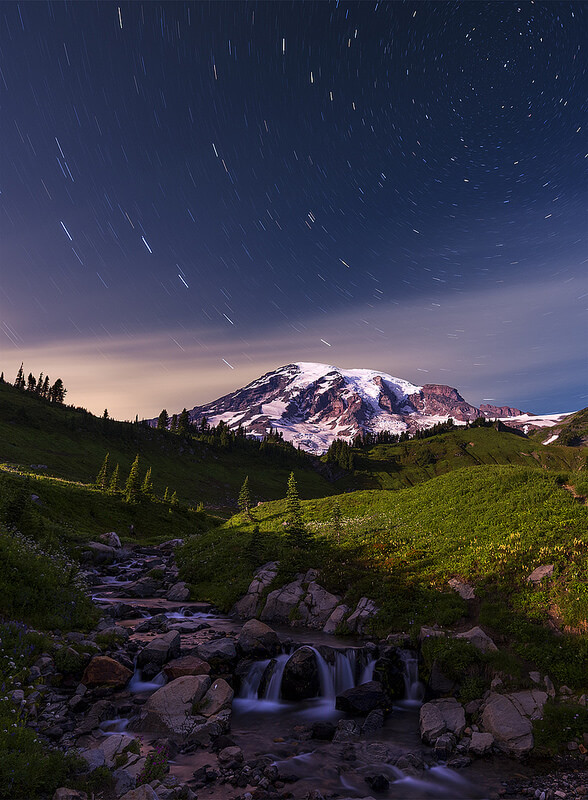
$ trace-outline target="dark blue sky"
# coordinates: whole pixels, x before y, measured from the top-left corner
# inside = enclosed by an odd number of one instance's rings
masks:
[[[171,410],[212,399],[292,359],[383,370],[413,381],[450,383],[474,403],[486,398],[540,412],[576,410],[586,404],[586,62],[582,44],[587,40],[586,9],[581,3],[281,3],[4,3],[0,11],[0,99],[1,105],[0,194],[2,366],[10,377],[24,358],[26,371],[59,373],[70,388],[69,400],[99,411],[106,405],[116,416],[153,416],[164,404]]]

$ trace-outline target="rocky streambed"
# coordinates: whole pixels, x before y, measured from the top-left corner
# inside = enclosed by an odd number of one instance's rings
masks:
[[[69,633],[59,658],[41,657],[29,676],[34,692],[15,691],[14,702],[27,708],[38,732],[64,749],[80,752],[87,773],[107,770],[111,781],[103,797],[143,800],[210,798],[217,800],[250,800],[344,798],[480,798],[536,796],[542,800],[582,797],[586,792],[585,760],[573,761],[565,773],[537,775],[531,767],[510,757],[528,752],[532,716],[540,713],[550,687],[508,695],[494,692],[465,708],[453,697],[435,697],[418,680],[418,654],[402,636],[379,642],[336,636],[303,627],[284,627],[285,611],[279,597],[293,596],[308,607],[307,621],[319,619],[317,596],[330,611],[320,625],[323,629],[339,606],[322,595],[316,572],[298,578],[295,587],[272,594],[277,625],[265,607],[262,620],[222,616],[205,603],[190,602],[188,589],[178,578],[173,541],[154,548],[122,549],[115,533],[105,542],[88,549],[86,575],[102,620],[92,634]],[[257,602],[273,565],[264,565],[240,605],[246,616],[259,612]],[[56,793],[55,800],[84,797],[64,787]],[[353,612],[360,621],[372,610],[366,601]]]

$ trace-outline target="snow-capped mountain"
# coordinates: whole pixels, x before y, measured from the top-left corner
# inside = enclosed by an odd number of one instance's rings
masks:
[[[433,384],[419,386],[379,371],[364,369],[345,370],[329,365],[306,362],[300,362],[287,365],[266,374],[245,387],[205,405],[194,407],[189,413],[192,422],[197,423],[205,416],[210,425],[217,425],[222,419],[232,430],[242,426],[248,435],[264,436],[271,428],[282,433],[284,439],[305,450],[319,454],[325,452],[336,437],[351,440],[359,431],[402,433],[430,427],[451,417],[457,422],[467,422],[481,416],[496,418],[519,417],[525,413],[514,408],[483,405],[479,408],[467,403],[455,389],[448,386]]]

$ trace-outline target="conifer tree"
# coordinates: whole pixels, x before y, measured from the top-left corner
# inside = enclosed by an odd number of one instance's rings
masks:
[[[164,407],[160,413],[157,422],[157,429],[167,429],[169,422],[169,416],[167,411]]]
[[[103,414],[102,418],[105,419],[109,419],[109,413],[107,408],[105,408]]]
[[[49,380],[49,376],[45,374],[45,376],[42,387],[40,391],[40,396],[46,399],[48,398],[50,386]]]
[[[107,486],[107,479],[108,467],[109,453],[107,453],[95,481],[96,487],[102,490],[106,490]]]
[[[189,414],[186,408],[184,408],[180,414],[178,419],[177,430],[178,434],[184,436],[188,434],[189,430],[190,423]]]
[[[176,432],[178,428],[178,418],[177,414],[174,413],[171,418],[170,427],[170,431],[172,432]]]
[[[249,489],[248,476],[246,476],[241,488],[238,498],[238,505],[240,510],[244,513],[251,519],[251,499]]]
[[[27,378],[26,390],[29,392],[35,392],[37,383],[32,373],[29,373],[29,374]]]
[[[25,383],[23,366],[24,365],[22,361],[16,377],[14,384],[15,387],[19,389],[25,389]]]
[[[301,550],[308,546],[310,538],[304,524],[301,506],[294,474],[292,471],[289,477],[286,498],[286,527],[289,539],[293,547],[297,548]]]
[[[41,372],[36,382],[36,388],[35,390],[37,394],[40,394],[43,384],[43,372]]]
[[[0,384],[1,384],[5,383],[4,374],[3,370],[0,374]]]
[[[51,398],[52,402],[60,404],[64,403],[64,398],[67,391],[64,387],[63,382],[59,377],[55,382],[51,388],[50,393]]]
[[[129,502],[136,502],[138,498],[140,489],[139,468],[139,456],[138,453],[131,467],[125,486],[124,492],[126,501]]]
[[[145,475],[141,488],[141,494],[146,497],[150,499],[154,498],[154,492],[152,482],[152,471],[150,466]]]
[[[109,485],[108,490],[109,494],[117,494],[119,490],[119,484],[118,486],[119,478],[119,464],[117,463],[115,467],[111,476]]]

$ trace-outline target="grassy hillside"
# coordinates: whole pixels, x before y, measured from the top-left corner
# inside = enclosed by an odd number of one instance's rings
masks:
[[[543,429],[535,433],[534,438],[540,441],[545,441],[555,434],[559,434],[555,444],[564,445],[570,445],[575,447],[588,445],[588,408],[585,408],[567,417],[560,423],[549,429]]]
[[[238,515],[218,529],[192,539],[181,553],[184,575],[196,585],[198,594],[228,607],[246,588],[254,567],[266,560],[277,558],[283,561],[281,580],[288,580],[298,567],[321,566],[323,583],[352,605],[364,594],[376,599],[382,608],[374,630],[380,634],[390,630],[417,630],[422,623],[456,624],[466,612],[465,602],[448,589],[447,581],[453,576],[474,583],[480,603],[476,613],[499,638],[516,639],[519,652],[579,683],[583,668],[588,668],[586,638],[567,674],[566,659],[548,666],[554,652],[545,624],[551,621],[572,631],[585,631],[588,612],[588,507],[578,502],[564,486],[570,477],[522,467],[485,466],[455,471],[401,492],[359,491],[338,497],[344,520],[338,537],[333,525],[333,499],[311,500],[303,503],[305,522],[315,538],[312,547],[293,562],[283,525],[285,502],[267,503],[255,510],[253,522]],[[526,578],[537,565],[554,563],[554,578],[537,589]]]
[[[582,448],[553,445],[546,446],[516,433],[489,427],[475,427],[466,429],[461,428],[425,439],[415,439],[399,444],[380,444],[367,449],[354,448],[354,472],[346,474],[336,482],[337,491],[344,491],[360,489],[399,489],[414,485],[456,469],[484,465],[510,464],[558,470],[580,470],[586,463],[586,451]]]
[[[18,391],[8,384],[0,384],[0,461],[28,473],[45,474],[72,481],[88,484],[94,481],[107,451],[111,468],[118,462],[123,483],[138,452],[144,469],[151,466],[155,493],[162,497],[167,486],[172,491],[176,490],[181,501],[193,505],[203,502],[225,514],[234,512],[240,486],[248,474],[254,502],[283,497],[290,470],[295,470],[302,496],[311,497],[330,495],[334,490],[327,480],[314,470],[312,460],[290,448],[273,447],[261,458],[258,444],[246,440],[235,447],[200,441],[196,438],[179,436],[140,425],[98,418],[81,409],[52,405],[26,393]]]

